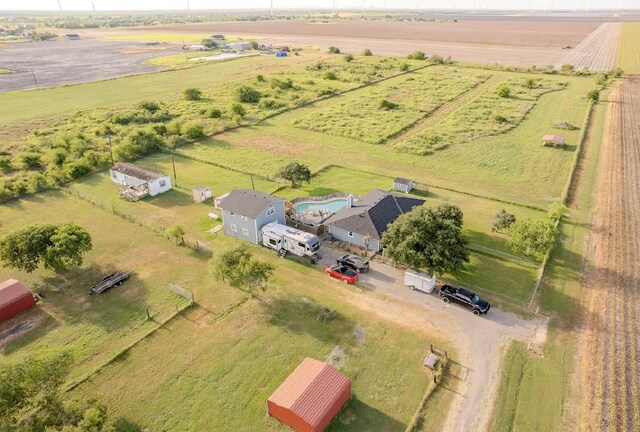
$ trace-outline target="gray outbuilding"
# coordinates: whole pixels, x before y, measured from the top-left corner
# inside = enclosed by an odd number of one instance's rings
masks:
[[[393,188],[394,190],[403,192],[408,193],[413,189],[413,180],[408,179],[404,178],[395,178],[393,184]]]
[[[218,208],[223,212],[223,219],[224,231],[226,235],[241,238],[256,244],[261,244],[262,240],[261,235],[261,228],[270,223],[275,222],[285,225],[285,200],[279,197],[248,189],[235,189],[219,201]]]

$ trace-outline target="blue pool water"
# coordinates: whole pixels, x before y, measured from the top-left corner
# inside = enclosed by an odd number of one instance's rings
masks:
[[[334,199],[334,200],[322,202],[307,202],[294,205],[294,210],[298,213],[309,210],[321,209],[330,211],[334,213],[338,211],[342,208],[346,206],[347,200],[345,199]]]

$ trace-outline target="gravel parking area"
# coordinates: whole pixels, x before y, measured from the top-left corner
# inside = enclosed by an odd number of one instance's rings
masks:
[[[542,320],[525,320],[513,314],[504,312],[492,307],[486,316],[475,316],[469,310],[458,304],[452,303],[447,304],[442,301],[435,291],[430,294],[414,291],[403,285],[404,271],[376,261],[370,261],[370,271],[360,275],[359,285],[410,304],[422,307],[433,322],[443,324],[438,325],[459,348],[461,357],[458,361],[466,372],[462,393],[455,402],[455,408],[450,412],[447,430],[464,431],[486,430],[493,407],[497,388],[501,355],[506,344],[513,339],[533,339],[540,336],[535,334],[537,329],[544,328]],[[336,257],[345,252],[329,247],[326,242],[321,251],[322,259],[321,265],[329,266],[336,263]]]
[[[145,64],[144,61],[149,58],[174,54],[182,51],[178,44],[164,44],[157,46],[149,46],[142,42],[107,41],[96,39],[70,40],[6,44],[0,46],[0,67],[14,71],[9,74],[0,74],[0,92],[14,90],[36,88],[35,79],[39,88],[63,84],[80,83],[115,77],[161,70],[162,68]]]

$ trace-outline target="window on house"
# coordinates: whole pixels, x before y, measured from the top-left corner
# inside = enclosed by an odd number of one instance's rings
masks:
[[[159,181],[160,188],[161,187],[165,187],[166,185],[166,180],[163,179]]]
[[[350,237],[354,237],[354,233],[352,232],[348,232],[348,236]]]
[[[249,230],[246,228],[242,228],[242,234],[245,236],[249,236]]]
[[[237,232],[237,225],[235,224],[231,224],[231,231],[233,232]]]
[[[266,214],[268,216],[269,216],[275,213],[275,211],[274,207],[270,206],[267,211]]]
[[[241,219],[244,221],[247,221],[247,216],[245,216],[241,215]]]

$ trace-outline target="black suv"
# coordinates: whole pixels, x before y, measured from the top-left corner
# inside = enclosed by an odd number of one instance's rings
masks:
[[[452,299],[465,305],[470,308],[475,315],[485,314],[490,310],[490,305],[487,301],[483,300],[476,294],[463,288],[458,288],[448,285],[443,285],[440,290],[440,295],[445,303],[449,303]]]
[[[337,258],[337,263],[348,267],[360,273],[367,272],[369,269],[369,262],[366,260],[357,256],[348,254],[344,254]]]

